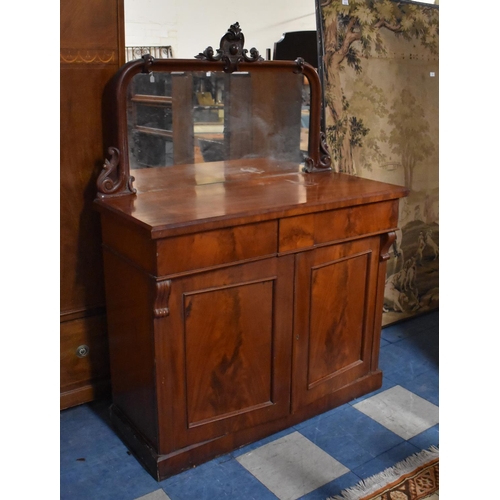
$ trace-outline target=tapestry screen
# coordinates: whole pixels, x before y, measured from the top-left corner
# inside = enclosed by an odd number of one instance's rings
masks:
[[[320,0],[323,36],[326,131],[335,171],[405,186],[411,190],[409,196],[400,202],[399,229],[388,263],[384,299],[383,326],[437,308],[439,297],[439,258],[438,81],[438,42],[439,10],[437,6],[413,2],[400,2],[388,0]]]

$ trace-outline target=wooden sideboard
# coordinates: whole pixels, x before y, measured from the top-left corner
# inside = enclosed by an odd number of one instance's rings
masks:
[[[106,127],[110,155],[97,181],[96,207],[101,217],[112,393],[112,422],[123,439],[152,475],[159,480],[297,423],[381,387],[382,377],[378,362],[386,262],[397,228],[399,199],[407,194],[406,188],[332,172],[325,134],[321,132],[321,84],[315,68],[303,61],[263,61],[255,49],[243,49],[244,38],[237,22],[224,34],[217,53],[209,46],[196,60],[156,60],[149,56],[122,66],[108,87],[105,102],[108,107]],[[224,85],[223,161],[195,162],[131,169],[129,133],[135,118],[128,113],[131,87],[136,76],[204,74],[221,71],[231,76]],[[307,154],[298,161],[302,99],[299,84],[305,76],[310,86],[310,113]],[[191,151],[195,129],[191,121],[172,147]],[[176,134],[175,123],[193,119],[181,106],[173,117],[173,138]],[[192,98],[186,96],[183,103],[191,109]]]
[[[112,421],[128,446],[158,480],[292,425],[381,387],[382,377],[378,362],[386,257],[397,227],[399,199],[408,193],[405,188],[331,172],[302,173],[298,164],[259,158],[134,170],[136,195],[95,200],[101,215],[113,400]]]

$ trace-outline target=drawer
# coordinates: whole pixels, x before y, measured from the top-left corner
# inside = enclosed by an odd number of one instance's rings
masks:
[[[277,254],[278,225],[277,220],[264,222],[190,234],[159,240],[157,244],[157,275],[161,276],[206,268],[210,268],[245,260],[266,257]]]
[[[279,235],[279,252],[283,253],[301,250],[328,243],[356,238],[372,234],[382,233],[397,227],[398,221],[398,206],[399,200],[391,200],[378,203],[357,206],[287,218],[280,220]]]
[[[109,396],[109,359],[106,317],[103,313],[95,316],[90,316],[60,323],[60,375],[61,409],[91,401],[99,396]]]

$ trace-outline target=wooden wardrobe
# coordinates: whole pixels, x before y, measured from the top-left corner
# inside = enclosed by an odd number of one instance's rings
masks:
[[[124,9],[122,0],[61,0],[60,7],[60,158],[61,162],[60,175],[60,294],[61,298],[60,329],[60,371],[61,409],[86,402],[109,393],[109,361],[107,339],[99,214],[91,207],[95,194],[95,183],[105,157],[102,134],[102,97],[104,86],[124,62]]]

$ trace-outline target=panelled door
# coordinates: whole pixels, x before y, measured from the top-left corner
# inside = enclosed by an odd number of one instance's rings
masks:
[[[293,352],[293,380],[292,411],[312,403],[351,383],[370,372],[371,354],[373,348],[374,316],[380,248],[380,237],[371,237],[365,239],[318,248],[297,255],[296,262],[294,337]]]
[[[293,255],[282,258],[272,258],[174,279],[170,283],[169,315],[156,321],[155,332],[157,381],[158,385],[161,453],[187,446],[286,416],[290,409],[291,375],[290,368],[292,333],[293,287]]]

